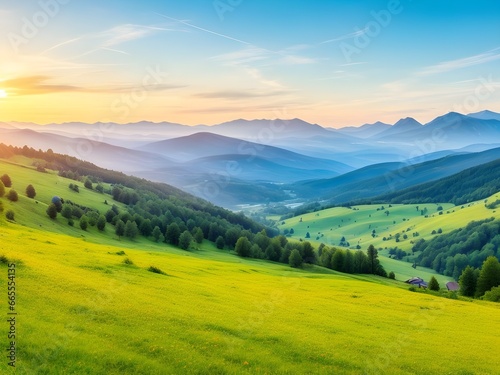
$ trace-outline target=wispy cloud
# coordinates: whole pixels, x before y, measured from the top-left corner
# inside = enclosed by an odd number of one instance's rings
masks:
[[[62,41],[48,48],[41,52],[42,55],[65,46],[72,45],[81,42],[92,40],[96,40],[95,47],[80,54],[74,58],[79,58],[101,50],[105,50],[129,55],[129,53],[112,47],[128,42],[141,39],[162,31],[183,31],[174,29],[154,26],[130,24],[122,24],[103,31],[95,32]]]
[[[216,91],[194,94],[193,96],[201,98],[210,98],[221,99],[236,100],[252,98],[279,96],[288,93],[288,91],[279,91],[259,92],[255,91],[229,90]]]
[[[234,41],[243,44],[247,45],[251,45],[251,43],[220,33],[200,27],[182,20],[176,19],[165,15],[160,13],[154,13],[166,19],[177,22],[189,27],[208,33],[215,35],[219,37]]]
[[[419,76],[425,76],[443,73],[472,66],[478,65],[486,63],[500,59],[500,47],[483,53],[468,57],[450,61],[442,62],[438,64],[431,66],[427,67],[423,69],[416,74]]]
[[[364,35],[368,30],[368,27],[363,28],[365,29],[361,29],[357,30],[354,32],[347,34],[331,39],[320,42],[319,44],[324,44],[331,43],[353,38]]]
[[[39,95],[66,92],[95,93],[115,93],[128,92],[138,87],[136,85],[128,84],[115,86],[111,85],[107,86],[93,86],[87,87],[69,84],[53,83],[54,77],[42,75],[34,75],[32,76],[22,76],[11,79],[0,81],[0,86],[14,96]],[[184,85],[166,84],[153,84],[146,86],[141,86],[142,89],[149,91],[165,91],[185,87]]]

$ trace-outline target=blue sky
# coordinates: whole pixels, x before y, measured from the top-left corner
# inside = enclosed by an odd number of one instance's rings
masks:
[[[326,126],[358,125],[379,120],[392,123],[402,117],[411,116],[424,123],[439,115],[453,110],[466,113],[488,109],[500,112],[500,4],[493,1],[426,1],[422,0],[360,1],[287,1],[242,0],[150,1],[43,0],[18,2],[1,1],[0,52],[4,57],[0,63],[0,121],[30,121],[42,123],[73,121],[95,122],[100,121],[132,122],[141,120],[178,122],[188,124],[212,124],[239,118],[299,118]]]

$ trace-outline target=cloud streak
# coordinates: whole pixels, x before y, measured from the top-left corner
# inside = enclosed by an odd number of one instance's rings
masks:
[[[353,38],[364,35],[368,30],[367,26],[366,28],[357,30],[355,32],[343,35],[336,38],[330,39],[319,43],[320,45],[323,44],[331,43]]]
[[[67,84],[56,84],[50,83],[53,77],[42,75],[34,75],[32,76],[24,76],[2,81],[0,81],[0,87],[9,92],[10,95],[15,96],[40,95],[67,92],[90,93],[118,93],[129,92],[140,87],[148,91],[158,92],[186,87],[185,85],[165,84],[153,84],[146,86],[129,85],[129,84],[117,86],[104,86],[86,87]]]
[[[479,54],[464,58],[444,62],[431,66],[427,67],[423,69],[416,74],[419,76],[426,76],[444,73],[472,66],[484,64],[493,61],[500,59],[500,48],[496,48],[487,52]]]

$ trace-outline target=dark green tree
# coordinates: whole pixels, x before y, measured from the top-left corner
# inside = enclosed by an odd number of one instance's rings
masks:
[[[495,287],[500,286],[500,263],[498,259],[494,256],[489,256],[484,262],[481,269],[477,282],[476,293],[476,297],[480,297],[484,295],[484,293]]]
[[[460,294],[464,296],[470,297],[474,297],[476,289],[477,282],[477,278],[474,271],[474,268],[468,265],[463,271],[459,279],[460,290]]]
[[[437,280],[434,276],[432,276],[429,282],[428,287],[429,289],[434,291],[438,291],[440,290],[440,286]]]
[[[310,242],[306,241],[302,243],[301,254],[304,263],[315,264],[316,262],[316,255],[314,251],[314,249]]]
[[[86,215],[83,215],[80,219],[79,224],[81,229],[85,231],[87,230],[89,224],[88,219]]]
[[[392,271],[391,270],[388,276],[390,279],[395,279],[395,273]]]
[[[32,184],[29,184],[26,189],[26,196],[29,198],[34,198],[36,195],[36,191]]]
[[[106,226],[106,219],[104,215],[100,215],[97,221],[96,225],[99,231],[104,231],[104,230]]]
[[[224,238],[221,236],[219,236],[216,240],[215,244],[218,249],[223,249],[225,245]]]
[[[187,230],[186,230],[182,232],[179,238],[179,247],[184,250],[190,249],[189,248],[190,246],[192,241],[192,237],[191,233]]]
[[[7,195],[7,198],[12,202],[17,202],[19,199],[17,192],[13,189],[11,189]]]
[[[292,267],[296,268],[300,267],[303,263],[303,261],[302,257],[300,253],[297,249],[293,249],[290,254],[289,259],[289,265]]]
[[[195,228],[194,229],[194,235],[193,233],[194,239],[195,241],[200,244],[202,243],[204,238],[202,229],[198,227],[197,227]]]
[[[64,218],[68,219],[72,218],[72,209],[71,205],[67,204],[64,204],[62,210],[61,209],[61,214]]]
[[[13,185],[12,184],[10,177],[6,174],[5,174],[1,176],[0,179],[4,185],[4,186],[9,188]]]
[[[173,245],[177,246],[179,243],[180,229],[177,223],[173,222],[175,223],[168,224],[165,237],[167,242]]]
[[[247,237],[240,237],[237,241],[235,246],[235,250],[238,255],[242,257],[247,257],[251,255],[251,244]]]
[[[92,181],[90,179],[86,179],[84,183],[84,187],[91,190],[93,189]]]
[[[11,221],[15,221],[15,214],[13,210],[8,210],[6,213],[6,218]]]
[[[152,232],[152,235],[156,243],[160,241],[160,237],[163,237],[161,230],[158,226],[155,226]]]
[[[116,223],[115,228],[115,233],[118,237],[122,237],[124,235],[125,231],[125,224],[122,220],[118,220]]]
[[[139,232],[136,222],[134,221],[129,220],[125,225],[124,233],[125,237],[130,238],[128,239],[132,240],[137,236]]]
[[[58,212],[56,207],[52,202],[48,207],[46,211],[47,215],[52,219],[56,219]]]
[[[379,265],[378,254],[378,252],[373,245],[370,245],[367,250],[368,263],[369,267],[369,273],[374,274],[376,274],[377,269]]]
[[[146,219],[144,220],[143,220],[140,226],[140,231],[143,236],[148,237],[151,235],[153,229],[151,224],[151,220],[150,219]]]

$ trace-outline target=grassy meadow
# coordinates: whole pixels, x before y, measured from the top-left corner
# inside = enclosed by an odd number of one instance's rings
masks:
[[[497,369],[500,341],[497,331],[500,321],[500,306],[494,303],[457,301],[411,292],[401,283],[368,276],[349,276],[332,272],[295,271],[285,266],[259,261],[242,259],[207,246],[197,252],[187,252],[168,247],[145,250],[139,246],[120,247],[94,244],[78,238],[3,224],[1,233],[2,253],[17,263],[18,356],[17,373],[35,374],[180,374],[292,373],[347,374],[371,373],[400,374],[424,373],[429,374],[493,374]],[[1,290],[5,290],[7,270],[2,264]],[[166,275],[146,271],[152,265],[160,268]],[[4,360],[0,368],[2,373],[10,373]],[[133,265],[122,263],[128,257]]]
[[[67,225],[66,219],[50,220],[44,212],[52,196],[57,195],[103,211],[109,208],[103,200],[110,197],[80,187],[80,194],[73,193],[67,188],[70,181],[50,173],[42,174],[29,167],[1,161],[0,172],[10,175],[21,200],[13,203],[1,197],[5,210],[12,208],[17,216],[14,223],[0,217],[0,253],[16,264],[17,300],[17,365],[15,370],[9,367],[5,357],[0,363],[1,374],[397,374],[498,374],[500,305],[488,302],[445,299],[428,293],[411,292],[405,283],[367,275],[349,275],[314,266],[298,270],[277,263],[240,258],[207,242],[186,251],[140,237],[134,241],[116,238],[110,225],[104,234],[91,227],[86,231]],[[7,316],[7,265],[0,262],[1,313]],[[23,189],[31,182],[37,191],[36,199],[25,198]],[[6,349],[8,324],[4,318],[2,344]],[[410,219],[411,224],[426,220],[401,213]],[[161,269],[165,274],[148,272],[150,265]],[[321,217],[303,215],[303,220],[320,220]],[[408,264],[388,259],[396,266]],[[298,227],[291,218],[286,224]],[[390,212],[394,219],[397,211],[395,207]],[[369,214],[360,209],[356,214]]]

